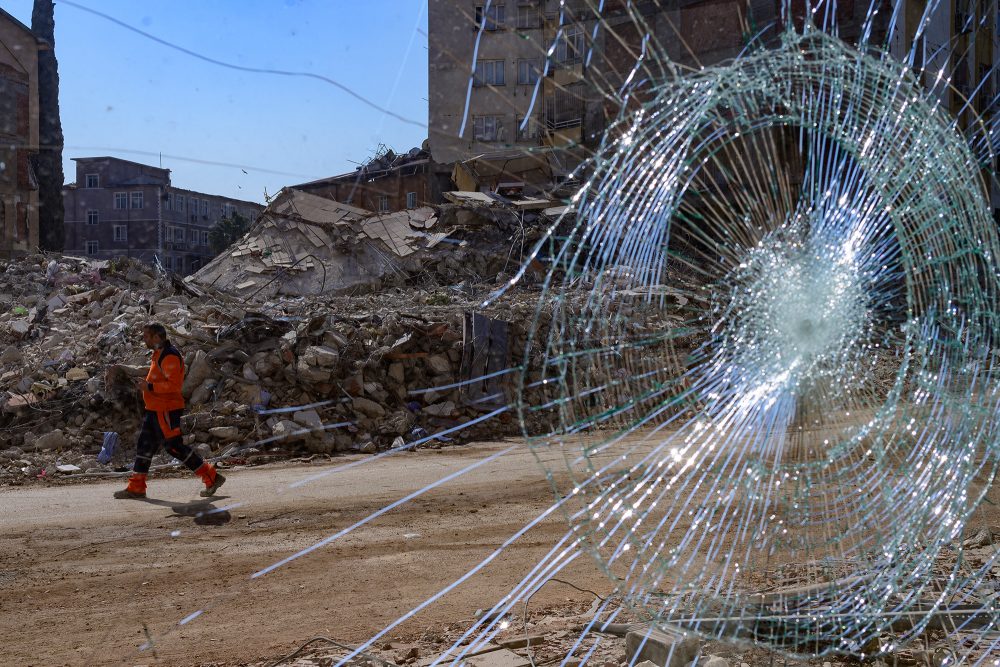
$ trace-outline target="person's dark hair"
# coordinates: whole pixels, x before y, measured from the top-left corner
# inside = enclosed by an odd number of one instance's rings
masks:
[[[163,340],[167,340],[167,332],[164,326],[157,322],[150,322],[143,325],[143,330],[148,331],[158,336]]]

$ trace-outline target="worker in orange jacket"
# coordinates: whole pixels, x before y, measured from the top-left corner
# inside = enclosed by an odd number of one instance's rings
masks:
[[[135,464],[126,488],[114,493],[114,497],[120,499],[138,499],[146,497],[146,480],[152,459],[162,443],[169,454],[182,462],[204,481],[205,487],[199,494],[204,497],[212,496],[225,481],[225,477],[184,443],[181,430],[181,418],[185,405],[181,390],[184,378],[184,362],[179,350],[170,343],[163,325],[154,322],[146,324],[141,331],[145,346],[153,351],[150,367],[145,379],[135,379],[136,388],[142,391],[145,407],[145,411],[138,439]]]

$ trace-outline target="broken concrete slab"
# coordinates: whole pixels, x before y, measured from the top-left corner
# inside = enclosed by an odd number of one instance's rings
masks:
[[[17,364],[21,363],[23,360],[23,355],[19,348],[13,345],[8,345],[0,355],[0,365]]]
[[[336,366],[339,360],[339,353],[336,349],[326,346],[310,346],[303,352],[300,358],[310,365],[325,368],[330,368]]]
[[[500,646],[507,649],[517,649],[536,646],[540,645],[546,642],[546,635],[537,634],[535,635],[524,635],[516,637],[500,642]]]
[[[36,451],[45,451],[65,448],[69,444],[62,429],[56,429],[49,433],[38,437],[30,446]]]
[[[240,432],[236,426],[221,426],[208,429],[208,433],[212,438],[224,441],[232,441],[239,438]]]
[[[462,659],[473,657],[501,650],[501,646],[491,643],[487,643],[480,646],[474,651],[463,653],[464,647],[453,648],[439,656],[427,657],[420,659],[414,663],[414,667],[429,667],[432,663],[446,664],[454,661],[457,656],[462,655]]]
[[[471,667],[528,667],[531,663],[528,659],[508,649],[502,649],[470,657],[465,660],[465,664]]]
[[[660,667],[684,667],[698,655],[700,648],[700,641],[692,635],[678,631],[651,626],[631,631],[626,634],[626,655],[629,662],[651,661]]]
[[[385,408],[375,401],[362,397],[355,397],[353,400],[353,406],[356,411],[372,418],[378,418],[385,415]]]
[[[310,410],[296,411],[293,415],[293,421],[299,424],[303,427],[313,430],[318,430],[323,428],[323,420],[315,409],[308,409]]]
[[[66,372],[65,377],[68,381],[87,381],[90,377],[89,375],[83,368],[75,367],[70,369]]]

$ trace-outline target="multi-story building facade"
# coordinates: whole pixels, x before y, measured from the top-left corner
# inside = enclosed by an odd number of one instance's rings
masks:
[[[782,25],[781,0],[676,0],[672,2],[630,2],[610,0],[601,3],[600,25],[589,0],[429,0],[429,129],[431,152],[442,163],[462,161],[479,155],[582,145],[592,149],[602,137],[610,118],[619,110],[608,105],[606,92],[619,90],[633,70],[639,54],[648,49],[660,49],[672,62],[689,67],[710,66],[737,56],[751,37],[766,44],[776,42]],[[975,115],[991,115],[988,102],[996,92],[991,76],[998,40],[997,0],[941,0],[924,31],[916,65],[927,65],[926,85],[933,88],[937,71],[950,74],[952,87],[937,85],[945,105],[967,125]],[[881,44],[891,35],[890,52],[902,60],[910,49],[929,0],[903,0],[896,27],[889,26],[895,2],[883,0],[869,26],[866,22],[872,3],[843,0],[836,5],[838,35],[847,42],[856,42],[868,27],[871,44]],[[808,6],[801,0],[791,1],[791,19],[801,23]],[[647,59],[638,78],[658,65]],[[985,78],[990,80],[976,91],[976,86]]]
[[[158,262],[167,269],[180,274],[192,273],[205,264],[215,255],[210,246],[209,233],[218,222],[237,214],[250,221],[254,220],[264,208],[260,204],[178,188],[170,183],[170,170],[112,157],[76,158],[76,183],[66,186],[63,191],[65,214],[65,253],[102,258],[128,256],[152,263]]]
[[[891,53],[902,62],[912,58],[915,70],[922,71],[922,82],[957,119],[959,127],[971,136],[982,136],[995,130],[999,106],[994,98],[1000,83],[1000,75],[994,66],[996,54],[1000,51],[1000,13],[997,0],[954,0],[942,2],[928,12],[928,0],[898,0],[900,21],[891,39]],[[995,177],[990,177],[989,172],[1000,173],[1000,157],[991,168],[986,170],[990,185],[990,196],[995,218],[1000,222],[1000,188]]]
[[[30,29],[0,8],[0,257],[27,252],[37,247],[39,241],[38,220],[38,187],[32,167],[32,160],[39,148],[38,54],[41,49],[49,48],[48,43],[37,39]]]
[[[531,104],[544,62],[544,1],[487,3],[483,0],[430,0],[428,13],[429,33],[429,137],[431,152],[438,162],[451,163],[479,154],[515,147],[526,148],[540,144],[543,111],[541,103]],[[519,128],[526,115],[531,115],[525,129]],[[469,95],[469,110],[465,115],[466,91]]]
[[[499,162],[519,152],[537,153],[562,164],[554,165],[556,171],[568,171],[601,140],[613,110],[606,107],[607,91],[618,90],[627,80],[643,47],[644,35],[637,30],[633,19],[640,15],[656,41],[675,62],[716,62],[736,55],[742,47],[747,4],[734,0],[664,3],[634,3],[617,0],[603,1],[600,18],[595,14],[593,1],[581,0],[429,0],[429,128],[431,152],[439,162],[447,163],[493,155]],[[702,34],[693,53],[685,40],[677,39],[676,29],[686,35]]]

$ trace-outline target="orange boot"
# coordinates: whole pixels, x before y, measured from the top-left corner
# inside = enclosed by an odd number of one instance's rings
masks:
[[[140,473],[134,473],[130,476],[126,489],[114,492],[114,498],[119,499],[141,499],[146,497],[146,483],[147,475]]]
[[[222,474],[217,472],[216,468],[210,463],[206,461],[194,472],[199,476],[207,487],[199,493],[201,497],[209,497],[213,495],[220,486],[225,482],[225,478]]]

